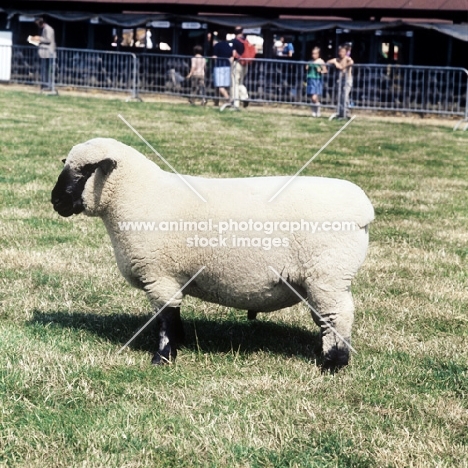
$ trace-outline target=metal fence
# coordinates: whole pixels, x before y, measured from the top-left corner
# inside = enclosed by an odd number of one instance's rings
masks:
[[[168,94],[190,98],[192,91],[190,81],[186,77],[190,69],[191,57],[175,55],[142,54],[57,48],[57,57],[52,62],[49,84],[53,92],[57,87],[86,88],[129,93],[129,98],[139,98],[141,94]],[[468,119],[468,103],[467,98],[468,70],[461,68],[361,64],[355,64],[352,71],[353,83],[349,99],[349,108],[380,111],[433,114],[456,116]],[[306,63],[284,59],[278,60],[255,59],[249,64],[244,83],[249,95],[249,102],[290,104],[306,106],[311,104],[306,89],[307,78]],[[3,56],[11,60],[10,82],[33,85],[44,84],[44,75],[36,48],[29,46],[0,46],[0,64]],[[340,99],[339,72],[332,66],[328,66],[328,73],[322,75],[323,84],[322,107],[335,110]],[[213,85],[213,59],[206,58],[206,72],[204,92],[196,98],[219,100]]]
[[[46,76],[43,72],[44,60],[39,58],[36,47],[24,46],[13,46],[11,53],[11,74],[10,81],[16,83],[34,85],[50,88],[52,92],[58,87],[97,89],[110,91],[131,93],[131,97],[137,97],[137,57],[131,53],[92,51],[87,50],[58,48],[56,54],[56,58],[51,59],[50,72]],[[0,57],[2,54],[2,47],[0,47]]]
[[[350,108],[383,111],[441,114],[468,117],[467,97],[468,71],[460,68],[357,64],[353,66],[353,84],[350,95],[349,102]],[[278,60],[255,59],[248,65],[248,72],[244,81],[251,102],[292,104],[297,105],[310,105],[310,99],[307,95],[307,79],[306,62]],[[143,93],[162,93],[189,97],[191,92],[190,82],[184,78],[190,70],[190,57],[182,56],[167,56],[148,54],[143,54],[138,56],[139,64],[139,91]],[[336,109],[339,100],[340,88],[339,83],[340,79],[339,72],[335,67],[327,66],[328,72],[323,75],[323,93],[320,104],[325,108]],[[213,60],[207,58],[206,88],[203,97],[211,99],[216,97],[212,79]]]
[[[361,109],[397,111],[402,112],[414,112],[450,115],[468,117],[467,96],[468,71],[462,68],[410,66],[355,65],[353,69],[353,87],[350,100],[352,106]]]

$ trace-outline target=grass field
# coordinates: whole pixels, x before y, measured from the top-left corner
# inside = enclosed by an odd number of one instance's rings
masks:
[[[342,126],[342,122],[313,119],[296,110],[250,108],[241,113],[220,113],[213,108],[190,107],[186,104],[124,102],[94,97],[50,96],[0,89],[0,393],[0,466],[27,467],[468,467],[468,272],[468,132],[453,132],[449,126],[394,122],[359,116],[303,173],[349,179],[364,188],[376,208],[368,257],[353,285],[356,307],[353,344],[357,351],[348,367],[333,375],[321,373],[313,352],[320,335],[303,305],[260,316],[258,322],[248,322],[246,313],[187,298],[182,307],[187,339],[175,364],[156,369],[149,364],[155,340],[145,332],[123,353],[116,352],[152,314],[144,294],[128,286],[118,272],[108,238],[100,220],[83,216],[61,219],[50,205],[50,192],[62,167],[61,161],[74,144],[99,136],[116,138],[157,160],[150,150],[116,117],[120,113],[180,172],[215,177],[293,174]]]

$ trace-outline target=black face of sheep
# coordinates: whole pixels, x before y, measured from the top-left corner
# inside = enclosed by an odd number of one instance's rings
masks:
[[[82,167],[77,169],[73,169],[66,165],[59,176],[51,195],[51,202],[54,208],[61,216],[66,217],[83,212],[85,208],[83,204],[82,196],[85,185],[88,180],[99,167],[105,172],[111,169],[109,165],[115,166],[115,161],[105,160],[95,164],[87,164]]]

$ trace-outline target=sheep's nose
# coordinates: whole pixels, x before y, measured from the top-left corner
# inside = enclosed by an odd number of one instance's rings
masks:
[[[51,198],[51,202],[53,205],[54,210],[64,217],[68,217],[74,214],[74,204],[73,199],[71,195],[65,192],[62,196],[55,195],[53,191]]]
[[[67,197],[71,202],[71,196],[66,193],[66,192],[59,194],[55,187],[51,194],[51,202],[54,206],[54,207],[58,205],[67,201]]]

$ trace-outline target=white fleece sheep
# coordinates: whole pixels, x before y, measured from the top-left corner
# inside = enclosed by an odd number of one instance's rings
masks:
[[[179,307],[185,294],[230,307],[248,310],[250,319],[257,313],[277,310],[300,302],[300,296],[308,298],[308,304],[321,315],[311,314],[321,329],[324,367],[347,365],[354,309],[350,288],[352,279],[365,259],[368,243],[368,226],[374,217],[374,210],[368,198],[358,186],[343,180],[315,177],[298,177],[270,203],[269,199],[291,178],[287,177],[264,177],[213,179],[199,177],[183,176],[206,200],[206,204],[175,174],[164,171],[136,150],[112,139],[97,138],[73,147],[65,161],[65,165],[52,194],[52,202],[56,211],[63,216],[81,213],[101,217],[110,236],[119,269],[129,283],[144,290],[156,310],[169,302],[168,306],[158,317],[160,333],[159,348],[152,361],[156,364],[174,359],[183,331]],[[212,219],[212,231],[143,231],[122,229],[122,222],[176,222],[207,222]],[[212,247],[195,246],[196,235],[220,244]],[[235,222],[249,222],[259,230],[245,231],[236,230]],[[344,221],[355,230],[334,231]],[[219,227],[230,220],[232,228],[220,234]],[[184,290],[180,290],[202,267],[206,267]],[[251,246],[239,246],[236,242],[240,237],[249,241]],[[304,222],[314,222],[316,231],[306,230]],[[283,229],[297,225],[302,222],[302,229],[291,232]],[[277,238],[276,244],[268,248],[272,238]],[[262,225],[276,229],[260,229]]]

